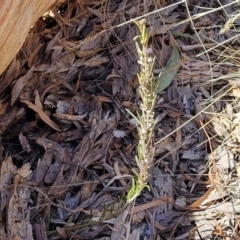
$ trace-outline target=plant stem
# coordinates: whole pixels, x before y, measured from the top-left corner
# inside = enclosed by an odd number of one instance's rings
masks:
[[[139,142],[137,148],[137,152],[136,161],[139,168],[139,174],[137,174],[137,181],[133,180],[132,187],[128,193],[127,198],[127,202],[132,202],[136,197],[140,195],[143,189],[148,186],[149,174],[149,170],[153,162],[154,154],[155,150],[154,135],[155,120],[154,119],[154,109],[156,101],[156,95],[155,91],[156,87],[156,80],[153,74],[153,70],[155,61],[155,57],[153,56],[152,49],[148,47],[149,34],[146,31],[146,23],[144,19],[136,23],[140,31],[140,35],[135,38],[135,41],[139,59],[138,62],[140,66],[140,70],[138,76],[139,86],[138,91],[142,102],[140,106],[141,112],[138,116],[138,120],[139,124],[138,126]]]

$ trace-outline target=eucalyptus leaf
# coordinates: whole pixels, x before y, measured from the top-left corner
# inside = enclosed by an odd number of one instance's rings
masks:
[[[169,86],[177,73],[181,64],[181,58],[177,47],[174,47],[171,55],[164,69],[159,75],[157,78],[156,82],[157,86],[155,92],[157,94],[161,93],[164,90]]]

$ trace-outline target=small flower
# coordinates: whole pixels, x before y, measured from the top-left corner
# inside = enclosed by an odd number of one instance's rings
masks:
[[[153,62],[153,58],[151,57],[150,57],[146,60],[150,63]]]
[[[148,55],[152,53],[153,52],[151,48],[147,48],[149,49],[146,49],[146,52]]]

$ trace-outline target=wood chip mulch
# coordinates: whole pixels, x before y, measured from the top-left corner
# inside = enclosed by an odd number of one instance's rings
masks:
[[[224,34],[218,34],[231,15],[240,7],[233,3],[223,10],[219,1],[190,1],[174,5],[171,1],[82,1],[74,0],[59,4],[43,16],[30,31],[24,45],[6,70],[0,77],[0,138],[0,208],[0,239],[28,240],[85,239],[109,240],[172,239],[239,239],[240,188],[239,133],[240,127],[238,77],[239,58],[237,33],[238,21],[235,28]],[[138,139],[136,123],[126,109],[134,113],[140,112],[137,75],[139,67],[133,38],[138,35],[138,29],[132,20],[147,13],[146,20],[151,34],[150,43],[157,60],[154,72],[162,71],[172,53],[173,43],[178,45],[181,54],[182,64],[170,87],[158,96],[155,114],[157,121],[155,130],[156,152],[149,184],[151,190],[145,189],[133,205],[126,206],[126,195],[131,185],[131,179],[135,176],[132,169],[137,169],[135,156]],[[189,21],[189,12],[193,18]],[[208,14],[209,9],[216,9]]]

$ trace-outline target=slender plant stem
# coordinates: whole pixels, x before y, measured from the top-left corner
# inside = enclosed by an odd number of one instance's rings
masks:
[[[133,180],[132,187],[128,193],[127,198],[127,202],[132,202],[136,197],[140,195],[143,189],[148,186],[149,174],[149,170],[153,162],[154,154],[155,150],[154,135],[155,120],[154,119],[154,109],[156,101],[156,80],[153,74],[153,70],[155,62],[155,58],[153,54],[152,49],[148,47],[149,34],[146,31],[146,23],[144,19],[143,20],[136,22],[140,32],[140,35],[135,38],[136,47],[138,55],[138,62],[140,66],[140,70],[138,76],[139,86],[138,91],[141,99],[141,103],[140,107],[141,111],[136,118],[137,118],[139,124],[138,126],[139,142],[137,148],[137,154],[135,158],[139,169],[139,173],[137,173],[137,178],[136,183],[134,179]]]

